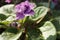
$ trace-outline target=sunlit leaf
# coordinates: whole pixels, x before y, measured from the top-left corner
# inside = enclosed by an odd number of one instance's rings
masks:
[[[9,28],[1,34],[0,35],[0,40],[16,40],[21,36],[22,32],[22,30],[20,30],[18,31],[17,29],[13,28]]]
[[[0,19],[2,20],[6,20],[8,17],[13,16],[15,17],[14,8],[14,4],[8,4],[10,5],[5,5],[1,7],[0,8]]]
[[[56,30],[54,25],[49,21],[47,21],[43,26],[39,28],[41,31],[44,38],[44,40],[56,40]]]
[[[14,13],[14,4],[8,4],[6,5],[5,5],[1,7],[0,8],[0,14],[3,14],[8,16],[9,15],[15,14]]]

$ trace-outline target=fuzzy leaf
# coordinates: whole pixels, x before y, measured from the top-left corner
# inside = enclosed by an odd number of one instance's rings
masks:
[[[5,5],[1,7],[0,8],[0,19],[2,20],[6,20],[8,17],[13,16],[15,17],[14,8],[14,4],[8,4],[10,5]]]
[[[1,7],[0,8],[0,14],[3,14],[7,16],[10,15],[15,14],[13,13],[14,11],[14,4],[7,4],[9,5],[5,5]]]
[[[5,20],[7,19],[5,18],[9,17],[3,14],[0,14],[0,21]]]
[[[21,36],[22,32],[22,30],[20,30],[18,31],[17,29],[13,28],[8,28],[7,30],[0,35],[0,40],[16,40]]]
[[[43,6],[39,6],[41,7],[38,7],[34,9],[35,13],[34,15],[29,18],[35,21],[45,16],[49,10],[49,9]]]
[[[44,40],[56,40],[56,30],[54,25],[49,21],[47,21],[43,26],[39,28],[41,31],[44,38]]]

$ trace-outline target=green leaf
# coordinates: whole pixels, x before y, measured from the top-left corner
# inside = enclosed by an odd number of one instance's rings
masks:
[[[57,38],[60,39],[60,10],[54,10],[52,14],[53,14],[53,18],[52,22],[55,26],[57,31]]]
[[[21,35],[22,34],[22,30],[18,30],[14,28],[8,28],[7,30],[0,35],[0,40],[17,40]]]
[[[9,5],[5,5],[1,7],[0,8],[0,19],[2,20],[6,20],[8,17],[13,16],[15,17],[14,6],[14,4],[7,4]]]
[[[12,21],[8,21],[4,20],[5,21],[0,21],[0,28],[8,28],[8,26],[11,22]]]
[[[5,14],[0,14],[0,21],[4,20],[9,16],[3,15]]]
[[[35,21],[45,16],[49,10],[47,7],[41,6],[39,7],[38,7],[34,9],[35,13],[34,15],[30,17],[30,19]]]
[[[0,21],[0,28],[9,28],[5,26],[8,25],[9,25],[10,22],[14,20],[15,20],[15,16],[14,9],[14,4],[8,4],[10,5],[5,5],[1,7],[0,8],[0,12],[1,16],[0,19],[4,19],[4,21]],[[19,31],[19,32],[15,29],[10,29],[12,28],[8,29],[0,35],[0,40],[16,40],[21,36],[22,32],[23,31]],[[6,18],[7,17],[9,18]]]
[[[15,16],[10,16],[5,20],[8,21],[14,21],[15,20]]]
[[[41,31],[44,38],[44,40],[56,40],[56,30],[54,25],[49,21],[47,21],[43,26],[39,28]]]
[[[14,4],[8,4],[6,5],[5,5],[1,7],[0,8],[0,14],[3,14],[8,16],[9,15],[15,14],[14,13]]]
[[[12,23],[15,19],[15,17],[13,16],[11,16],[5,19],[6,20],[1,20],[0,23],[0,28],[8,28],[10,23]]]
[[[28,40],[43,40],[43,35],[42,37],[41,33],[39,29],[28,28],[27,37],[28,35]]]

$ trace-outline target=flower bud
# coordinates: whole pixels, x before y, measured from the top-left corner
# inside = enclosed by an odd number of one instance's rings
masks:
[[[10,27],[19,28],[20,28],[21,24],[20,26],[20,23],[16,22],[12,22],[11,24],[10,22]]]

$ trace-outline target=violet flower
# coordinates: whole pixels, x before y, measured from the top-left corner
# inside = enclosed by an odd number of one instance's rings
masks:
[[[15,6],[16,16],[16,20],[22,19],[26,16],[30,16],[34,15],[34,11],[33,8],[37,6],[33,3],[28,2],[30,1],[24,1],[26,2],[21,2],[23,3],[18,4]]]
[[[12,0],[5,0],[6,3],[10,3]]]

